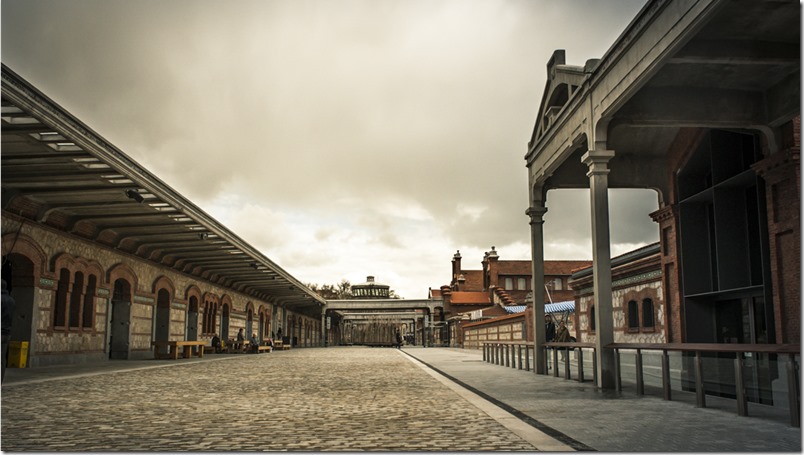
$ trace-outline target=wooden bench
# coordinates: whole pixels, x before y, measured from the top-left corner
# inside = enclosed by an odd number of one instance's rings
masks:
[[[154,347],[154,358],[159,359],[178,359],[180,347],[183,353],[183,358],[190,358],[192,355],[193,347],[197,347],[197,354],[199,358],[203,357],[206,342],[202,341],[154,341],[150,344]],[[166,348],[167,353],[162,353],[162,348]]]
[[[257,353],[266,352],[270,352],[272,351],[272,347],[267,345],[262,345],[257,347]]]
[[[281,341],[274,341],[274,349],[279,350],[287,350],[291,349],[291,345],[289,344],[285,344]]]

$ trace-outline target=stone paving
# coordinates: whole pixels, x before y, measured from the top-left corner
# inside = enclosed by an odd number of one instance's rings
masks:
[[[257,355],[213,356],[202,362],[177,361],[169,367],[131,370],[42,381],[5,382],[2,391],[2,437],[0,447],[4,451],[162,451],[366,451],[535,451],[534,447],[424,371],[395,349],[353,347],[349,348],[301,349]]]
[[[786,411],[781,413],[754,403],[749,403],[749,417],[737,416],[736,401],[707,396],[707,408],[695,408],[694,394],[688,393],[686,398],[676,391],[672,402],[663,400],[659,391],[653,396],[637,396],[633,390],[620,393],[597,390],[590,381],[582,383],[483,362],[481,352],[476,350],[441,348],[408,350],[411,355],[493,400],[513,409],[538,427],[543,425],[553,437],[565,436],[568,443],[579,450],[595,450],[607,452],[791,452],[802,453],[801,429],[790,426]]]

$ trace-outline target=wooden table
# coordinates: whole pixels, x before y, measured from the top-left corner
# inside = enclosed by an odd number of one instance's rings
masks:
[[[183,352],[183,358],[190,358],[192,355],[192,348],[197,345],[198,349],[198,357],[203,357],[206,342],[202,341],[154,341],[150,344],[154,347],[154,357],[157,359],[178,359],[179,347]],[[169,352],[165,354],[160,353],[161,348],[167,347]]]

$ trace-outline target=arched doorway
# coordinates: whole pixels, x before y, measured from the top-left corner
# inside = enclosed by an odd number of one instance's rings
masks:
[[[169,291],[163,288],[158,291],[157,298],[154,340],[157,341],[168,341],[170,333],[170,295]],[[167,354],[167,347],[165,347],[163,353]]]
[[[247,340],[250,340],[253,330],[253,311],[250,307],[247,311],[247,320],[245,334]]]
[[[10,335],[10,341],[32,341],[32,337],[34,313],[34,264],[28,257],[14,253],[2,257],[2,279],[6,282],[8,291],[15,301],[15,310]],[[33,352],[33,347],[29,345],[29,352]]]
[[[225,340],[229,340],[229,321],[230,315],[229,304],[224,304],[222,311],[221,323],[220,334],[221,339]]]
[[[109,354],[109,359],[128,359],[130,351],[129,346],[131,309],[132,300],[131,285],[126,279],[117,279],[114,283],[114,289],[113,293],[110,325]]]
[[[198,300],[196,296],[191,296],[189,302],[187,315],[186,320],[186,339],[189,341],[197,341],[198,313]]]

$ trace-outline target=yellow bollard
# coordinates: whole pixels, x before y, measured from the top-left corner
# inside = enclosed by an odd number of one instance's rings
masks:
[[[8,362],[7,367],[12,368],[26,368],[27,362],[29,341],[12,341],[9,343],[8,354]]]

